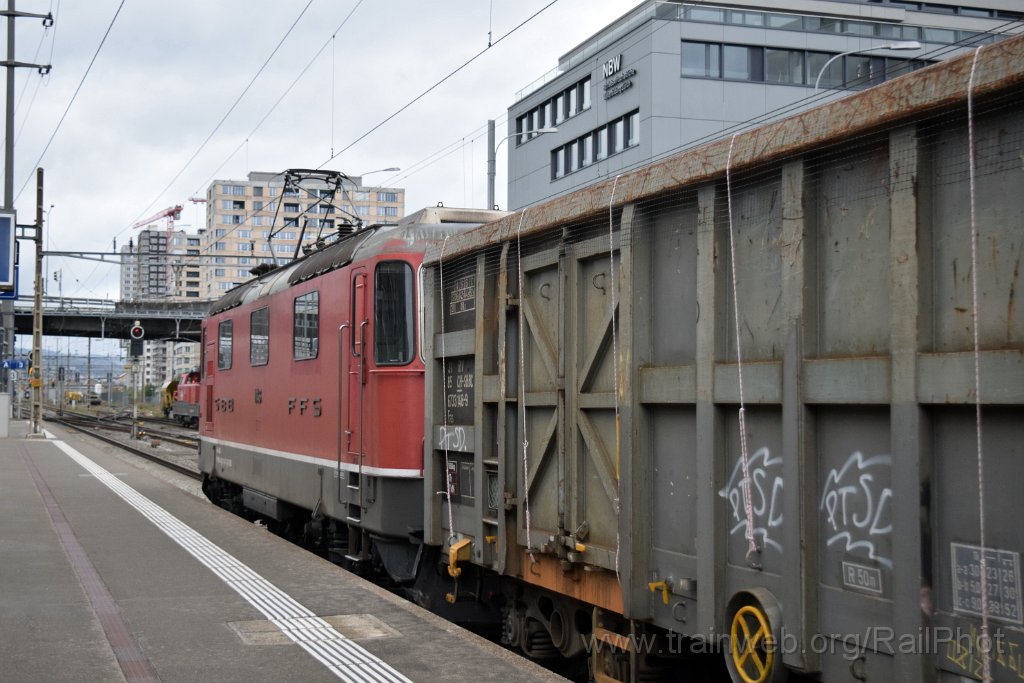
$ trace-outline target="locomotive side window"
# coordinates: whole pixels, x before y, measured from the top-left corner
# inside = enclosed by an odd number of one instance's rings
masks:
[[[377,267],[375,276],[374,345],[374,356],[376,365],[405,365],[412,361],[414,351],[413,272],[409,264],[399,261],[381,262]]]
[[[252,366],[267,365],[269,358],[269,308],[265,307],[254,311],[250,315],[250,363]]]
[[[294,301],[293,346],[293,359],[299,360],[316,358],[318,353],[319,325],[319,299],[317,290],[297,297]]]
[[[233,320],[229,320],[219,323],[218,330],[218,351],[217,355],[218,363],[218,369],[230,369],[232,364],[232,336]]]

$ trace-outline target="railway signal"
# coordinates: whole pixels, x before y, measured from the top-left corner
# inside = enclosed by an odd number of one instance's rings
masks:
[[[130,337],[135,340],[139,340],[143,339],[145,333],[140,320],[135,320],[130,330]]]

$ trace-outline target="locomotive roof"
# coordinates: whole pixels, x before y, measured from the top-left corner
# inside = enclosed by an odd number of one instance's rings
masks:
[[[397,225],[374,225],[350,234],[323,248],[301,257],[236,287],[211,304],[208,315],[213,315],[314,278],[347,265],[358,258],[368,258],[380,253],[423,253],[429,244],[441,241],[447,236],[502,217],[506,212],[485,210],[430,207],[416,212],[400,220]]]

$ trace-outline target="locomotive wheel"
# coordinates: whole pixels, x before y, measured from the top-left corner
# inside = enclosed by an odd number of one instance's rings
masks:
[[[727,620],[730,632],[729,646],[725,654],[726,664],[732,679],[737,683],[779,683],[787,678],[787,671],[781,661],[780,643],[781,611],[773,596],[767,591],[757,588],[735,594],[727,607]]]

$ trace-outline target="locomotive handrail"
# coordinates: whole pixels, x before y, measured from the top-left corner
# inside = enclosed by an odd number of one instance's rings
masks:
[[[339,368],[338,409],[342,411],[344,404],[344,388],[348,381],[347,375],[343,368],[344,354],[344,330],[350,327],[349,322],[343,322],[338,329],[338,352]],[[341,474],[342,448],[342,422],[339,418],[338,423],[337,470],[337,490],[336,499],[338,503],[342,503],[341,494],[341,482],[342,478]],[[346,427],[345,434],[350,437],[351,433],[350,429]],[[346,406],[344,409],[347,417],[349,413]],[[347,443],[345,447],[347,451]]]
[[[365,383],[364,347],[365,341],[365,330],[369,323],[368,319],[364,319],[360,324],[360,346],[359,367],[359,443],[358,458],[359,492],[359,499],[360,513],[362,513],[363,501],[363,486],[364,436],[363,403],[364,405],[363,395]]]

